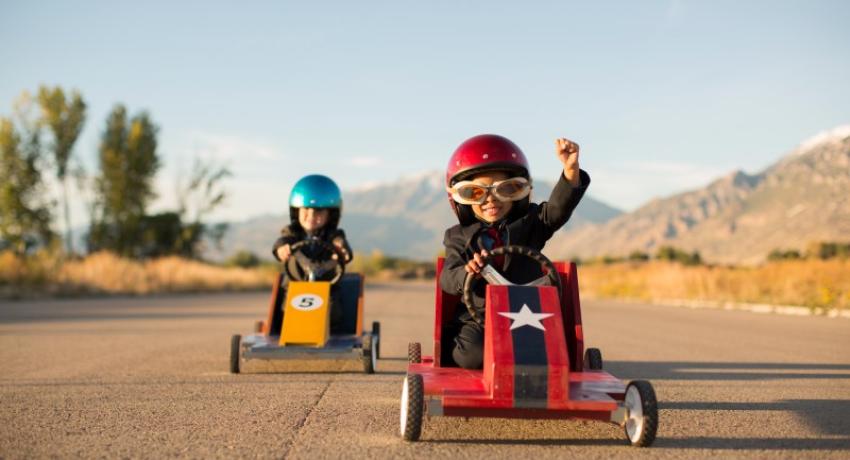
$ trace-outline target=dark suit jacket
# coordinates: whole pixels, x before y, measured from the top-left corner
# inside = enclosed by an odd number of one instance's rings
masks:
[[[526,246],[540,251],[555,232],[568,221],[590,183],[590,178],[586,171],[580,170],[580,186],[573,188],[562,173],[547,202],[529,204],[527,212],[508,221],[503,221],[495,224],[506,237],[504,244]],[[455,225],[447,230],[444,237],[445,253],[444,265],[440,278],[440,284],[445,293],[461,296],[466,275],[465,265],[480,248],[479,238],[488,225],[482,222],[476,222],[468,226]],[[526,257],[506,257],[503,273],[508,280],[518,284],[527,283],[544,275],[538,263]],[[475,287],[474,304],[479,313],[483,317],[485,281],[477,280]],[[471,319],[465,307],[458,309],[461,321]]]

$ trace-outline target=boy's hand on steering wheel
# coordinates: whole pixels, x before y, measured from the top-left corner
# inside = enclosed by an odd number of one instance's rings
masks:
[[[291,255],[291,248],[289,244],[285,244],[277,248],[276,253],[278,259],[282,262],[286,262]]]
[[[559,138],[555,140],[556,146],[556,153],[564,168],[564,175],[573,187],[577,187],[580,185],[579,164],[579,145],[571,140],[564,138]]]
[[[350,255],[346,249],[344,241],[342,237],[337,237],[332,241],[333,245],[337,248],[338,252],[343,256],[343,261],[347,263],[351,259]],[[334,253],[333,257],[335,260],[338,256]]]
[[[466,272],[472,274],[479,274],[481,270],[486,264],[486,258],[489,254],[487,250],[483,250],[479,253],[473,253],[473,259],[468,262],[464,267]]]

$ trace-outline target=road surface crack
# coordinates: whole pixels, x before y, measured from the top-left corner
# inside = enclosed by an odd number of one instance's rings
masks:
[[[289,453],[292,448],[301,434],[303,428],[307,423],[314,411],[322,401],[327,391],[337,378],[335,377],[326,383],[317,398],[315,403],[311,406],[304,416],[299,420],[294,427],[294,433],[291,439],[284,447],[281,459],[282,458],[288,458]]]

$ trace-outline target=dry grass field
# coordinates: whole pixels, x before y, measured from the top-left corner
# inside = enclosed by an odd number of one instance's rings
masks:
[[[584,264],[578,269],[582,296],[590,298],[616,298],[646,301],[693,300],[720,302],[735,302],[806,306],[811,308],[850,309],[850,260],[808,260],[769,262],[758,267],[694,266],[658,261]],[[103,251],[81,259],[61,260],[42,253],[23,258],[4,251],[0,256],[0,297],[24,297],[45,295],[128,294],[138,295],[167,292],[229,291],[267,288],[271,283],[274,267],[256,268],[227,267],[173,257],[142,261],[124,259]],[[368,274],[369,279],[407,278],[415,271],[428,271],[423,267],[381,263],[375,266],[373,258],[360,256],[359,266],[351,265],[350,269]],[[433,271],[424,275],[433,277]]]
[[[589,297],[606,298],[622,298],[649,301],[677,299],[807,306],[813,308],[830,308],[845,309],[850,308],[850,260],[797,260],[773,262],[754,267],[698,266],[687,266],[676,263],[655,261],[647,262],[584,265],[579,268],[579,277],[582,294]]]
[[[40,295],[125,294],[144,294],[170,292],[229,291],[270,287],[273,273],[265,269],[247,269],[235,267],[224,267],[176,257],[168,257],[145,261],[138,261],[121,258],[106,252],[95,253],[82,259],[60,260],[43,253],[24,258],[16,256],[10,252],[2,252],[0,256],[0,293],[6,297]]]

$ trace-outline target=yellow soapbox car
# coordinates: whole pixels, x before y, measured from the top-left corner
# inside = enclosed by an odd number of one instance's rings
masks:
[[[345,273],[343,258],[334,246],[321,240],[302,240],[292,245],[292,255],[284,265],[284,272],[277,276],[273,287],[267,320],[256,323],[255,333],[244,337],[238,334],[231,337],[230,352],[230,373],[239,373],[247,360],[271,360],[356,359],[361,361],[364,372],[373,373],[380,354],[380,322],[373,322],[371,331],[363,331],[363,276],[355,273]]]

